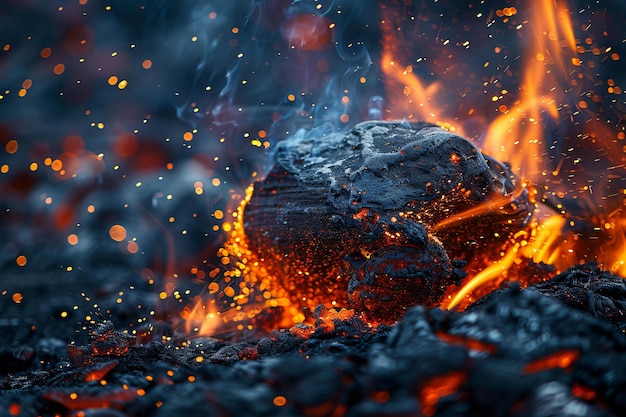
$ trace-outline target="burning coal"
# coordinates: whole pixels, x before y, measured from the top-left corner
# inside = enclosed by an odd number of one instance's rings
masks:
[[[254,192],[244,211],[245,231],[249,246],[274,278],[265,286],[275,288],[295,306],[312,308],[321,303],[353,307],[375,321],[394,322],[407,307],[417,304],[431,306],[440,305],[449,285],[459,284],[463,274],[459,266],[478,259],[488,264],[483,254],[496,251],[529,223],[534,207],[523,184],[494,160],[485,158],[471,143],[434,125],[381,122],[366,122],[358,125],[346,135],[325,138],[323,142],[313,140],[291,140],[280,143],[276,151],[276,163],[265,180],[255,184]]]

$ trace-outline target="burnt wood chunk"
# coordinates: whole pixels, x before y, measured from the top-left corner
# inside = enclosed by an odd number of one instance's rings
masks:
[[[294,137],[277,144],[274,157],[275,163],[265,179],[256,183],[252,197],[245,210],[244,223],[248,243],[295,305],[305,307],[336,301],[338,305],[345,305],[347,300],[359,311],[381,321],[394,321],[408,307],[415,304],[431,306],[439,304],[446,288],[459,280],[460,274],[451,259],[472,260],[494,240],[494,230],[503,237],[526,226],[533,209],[526,191],[503,165],[485,156],[468,140],[431,124],[371,121],[358,124],[346,134],[323,137]]]

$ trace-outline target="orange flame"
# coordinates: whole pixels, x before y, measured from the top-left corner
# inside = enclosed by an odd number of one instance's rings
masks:
[[[525,65],[517,99],[511,106],[501,105],[497,107],[501,114],[491,122],[484,136],[481,147],[485,153],[509,164],[514,173],[531,183],[543,185],[535,191],[537,201],[545,201],[550,193],[560,198],[572,190],[562,190],[564,181],[558,180],[565,160],[551,161],[547,148],[553,145],[547,135],[546,120],[555,124],[570,123],[571,116],[564,116],[563,112],[588,112],[591,120],[597,119],[583,100],[571,106],[572,97],[568,94],[583,76],[580,69],[582,60],[578,55],[585,52],[577,38],[566,1],[534,1],[528,2],[521,12],[529,13],[525,25],[532,31],[522,57]],[[450,295],[445,307],[453,308],[473,301],[472,293],[488,283],[493,288],[505,279],[517,279],[510,275],[510,270],[525,260],[555,265],[557,273],[580,262],[594,261],[614,273],[626,276],[623,254],[626,249],[626,220],[622,209],[617,208],[611,212],[583,218],[569,214],[561,203],[555,203],[551,213],[542,205],[528,230],[520,231],[505,248],[495,249],[496,261],[477,260],[466,267],[471,276],[460,290]],[[426,120],[462,134],[464,120],[458,117],[445,119],[444,112],[454,115],[459,109],[446,109],[447,104],[437,102],[445,92],[439,80],[428,84],[420,79],[411,66],[404,65],[402,46],[411,40],[404,38],[402,22],[405,17],[398,11],[403,8],[397,4],[391,7],[381,5],[383,12],[382,28],[383,38],[382,66],[388,98],[387,118],[393,119]],[[587,123],[587,135],[598,150],[610,149],[610,169],[624,169],[623,150],[618,141],[624,139],[624,134],[611,132],[611,127],[598,122]],[[478,215],[487,213],[507,201],[508,195],[501,201],[491,201],[446,220],[431,229],[432,234]],[[506,18],[519,12],[516,8],[506,8],[495,14]],[[578,192],[592,194],[591,186],[585,186]],[[548,191],[548,183],[557,183],[557,191]],[[572,231],[580,224],[588,229],[582,232]],[[503,97],[493,96],[490,101],[496,103]],[[603,205],[592,200],[590,206]],[[608,174],[604,182],[611,182]],[[593,253],[589,253],[589,247],[593,247]],[[511,95],[507,90],[503,95]]]
[[[400,49],[401,45],[405,44],[402,31],[398,30],[400,23],[405,17],[401,15],[391,7],[381,4],[383,18],[381,24],[383,50],[381,57],[381,66],[385,79],[386,98],[388,102],[385,119],[406,119],[410,121],[429,121],[458,134],[463,134],[460,124],[456,121],[442,116],[446,106],[436,100],[441,91],[442,85],[436,81],[429,84],[421,80],[413,71],[413,67],[402,62],[403,55]]]
[[[529,8],[531,15],[529,24],[532,32],[529,46],[525,52],[526,65],[519,98],[511,108],[506,110],[490,124],[482,147],[484,152],[501,161],[509,162],[519,175],[537,182],[541,182],[541,176],[546,174],[547,169],[544,119],[549,117],[558,122],[560,101],[564,97],[558,97],[551,91],[560,89],[570,78],[571,64],[576,65],[580,62],[576,49],[576,41],[572,24],[569,18],[569,11],[562,1],[533,1]],[[558,66],[556,71],[551,67]],[[565,60],[569,55],[570,61]]]

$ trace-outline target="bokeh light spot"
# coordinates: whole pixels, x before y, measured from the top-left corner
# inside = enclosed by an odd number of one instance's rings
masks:
[[[14,154],[18,149],[18,142],[15,140],[9,140],[6,144],[5,146],[6,152],[10,154]]]
[[[109,234],[111,238],[115,241],[120,242],[126,238],[126,230],[123,226],[119,225],[113,225],[109,230]]]
[[[69,236],[68,234],[67,241],[68,243],[73,246],[77,244],[79,240],[77,235],[75,234],[70,234]]]
[[[279,396],[274,397],[273,402],[274,405],[278,407],[282,407],[282,406],[286,405],[287,400],[285,399],[287,398],[281,395],[277,395]]]
[[[137,253],[139,249],[139,245],[134,241],[132,241],[127,244],[127,251],[132,254],[133,254]]]
[[[59,75],[63,74],[65,70],[65,65],[61,63],[60,63],[56,65],[55,65],[53,69],[54,74]]]

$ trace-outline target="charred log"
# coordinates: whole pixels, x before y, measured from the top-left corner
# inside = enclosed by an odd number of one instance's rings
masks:
[[[251,249],[263,259],[264,264],[293,303],[303,308],[334,301],[343,306],[347,298],[351,305],[370,316],[388,322],[397,319],[397,312],[416,304],[437,306],[447,287],[459,281],[461,274],[453,260],[468,261],[483,255],[486,246],[506,240],[510,233],[525,227],[534,208],[526,190],[505,166],[484,155],[470,142],[437,126],[424,123],[367,122],[356,125],[348,134],[312,139],[295,137],[277,145],[274,166],[265,179],[255,184],[253,195],[245,210],[245,230]],[[394,299],[394,309],[386,308],[390,299]]]

